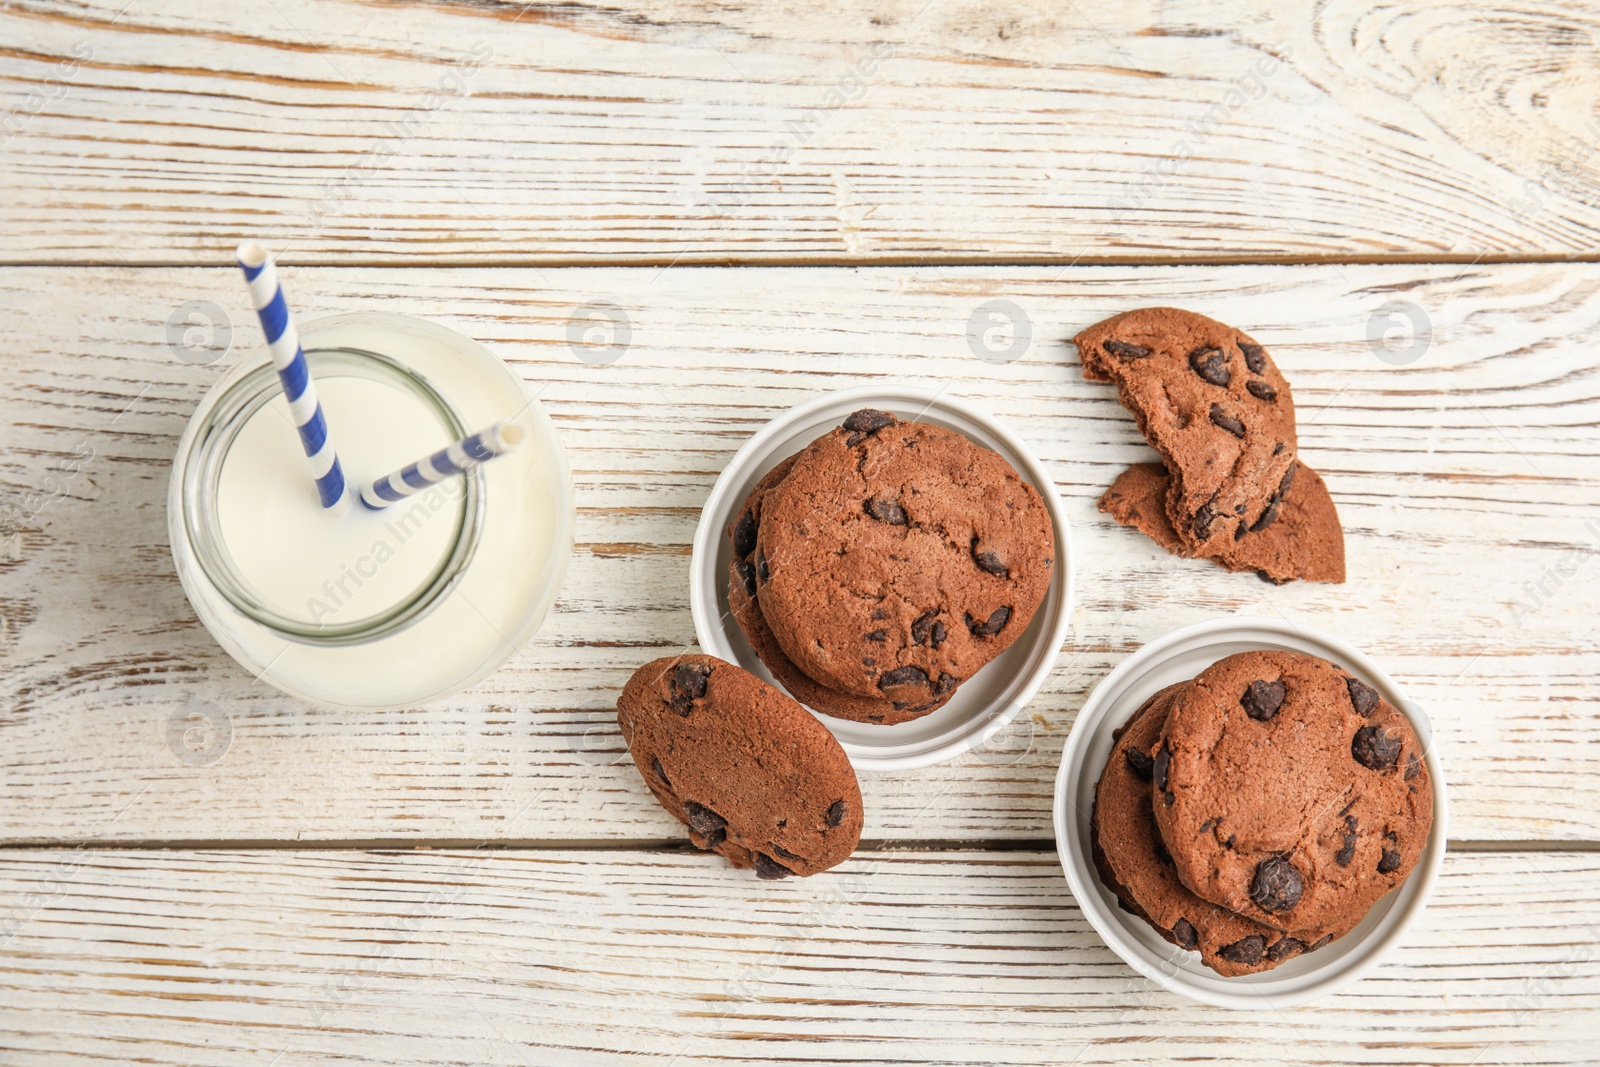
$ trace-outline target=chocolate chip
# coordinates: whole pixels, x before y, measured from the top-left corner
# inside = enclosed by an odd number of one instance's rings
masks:
[[[1353,861],[1357,838],[1357,834],[1353,832],[1348,832],[1344,835],[1342,847],[1335,853],[1334,860],[1339,867],[1346,867]]]
[[[836,827],[841,825],[846,813],[845,803],[841,798],[831,804],[825,814],[825,821],[828,827]]]
[[[876,663],[875,659],[871,657],[862,657],[861,662],[863,666],[870,667],[875,667]]]
[[[978,538],[972,540],[971,553],[975,563],[982,570],[992,575],[1004,578],[1009,578],[1009,569],[996,553],[989,551],[978,552]]]
[[[878,498],[866,500],[864,504],[864,509],[867,514],[878,521],[895,526],[908,526],[908,519],[905,511],[896,501]]]
[[[1314,952],[1324,947],[1334,940],[1335,934],[1329,933],[1305,948],[1306,953]]]
[[[1273,856],[1264,860],[1257,866],[1250,889],[1251,900],[1259,907],[1270,912],[1279,912],[1289,910],[1299,903],[1304,889],[1303,876],[1285,856]]]
[[[1363,717],[1368,717],[1378,708],[1380,697],[1376,690],[1367,684],[1355,678],[1346,678],[1346,684],[1350,700],[1355,711]]]
[[[921,668],[914,666],[903,666],[890,671],[883,675],[879,682],[880,690],[894,687],[915,685],[926,686],[929,681],[928,675]]]
[[[1258,399],[1269,402],[1275,402],[1276,396],[1275,389],[1265,381],[1253,380],[1246,383],[1247,390]]]
[[[708,677],[712,670],[711,666],[699,664],[680,663],[674,671],[669,683],[670,696],[669,705],[674,712],[686,718],[691,712],[693,701],[704,697],[707,691]]]
[[[1224,946],[1218,950],[1218,955],[1230,962],[1248,965],[1259,963],[1265,952],[1265,939],[1264,935],[1254,934]]]
[[[1421,759],[1414,753],[1408,755],[1406,768],[1403,774],[1403,780],[1409,781],[1415,778],[1421,772]]]
[[[1190,353],[1189,362],[1192,369],[1205,381],[1216,386],[1227,386],[1231,379],[1231,374],[1227,366],[1227,358],[1220,349],[1212,347],[1201,347]]]
[[[912,624],[910,630],[914,645],[922,645],[929,642],[938,619],[939,612],[935,610],[920,615]],[[938,624],[940,643],[944,637],[944,629],[942,624]]]
[[[1152,779],[1157,789],[1162,792],[1165,804],[1169,806],[1175,802],[1175,794],[1168,790],[1168,777],[1171,755],[1170,749],[1164,744],[1153,759],[1152,770]]]
[[[769,847],[777,857],[791,861],[803,862],[803,857],[784,848],[773,842],[769,842]]]
[[[1270,682],[1257,680],[1250,683],[1240,702],[1250,719],[1263,722],[1270,721],[1280,709],[1285,699],[1286,693],[1285,686],[1281,679]]]
[[[1218,517],[1211,503],[1207,502],[1196,511],[1191,522],[1191,526],[1194,536],[1198,540],[1204,540],[1210,537],[1210,528]]]
[[[789,877],[794,873],[790,869],[778,863],[770,857],[762,853],[757,852],[752,854],[753,864],[758,878],[765,880],[776,880]]]
[[[1153,778],[1153,760],[1147,753],[1137,748],[1130,747],[1125,752],[1125,761],[1130,772],[1143,781],[1150,782]]]
[[[1205,821],[1199,828],[1199,833],[1208,833],[1223,822],[1222,817],[1214,817]]]
[[[1292,462],[1285,472],[1274,495],[1277,500],[1286,496],[1294,482],[1298,466],[1297,462]]]
[[[980,637],[992,637],[999,633],[1008,623],[1012,613],[1012,608],[1003,606],[994,611],[987,620],[974,620],[970,614],[964,614],[966,624],[973,635]]]
[[[1388,736],[1379,725],[1369,725],[1358,730],[1353,739],[1351,749],[1353,758],[1363,766],[1371,770],[1386,773],[1395,769],[1403,746],[1401,738]]]
[[[703,835],[705,840],[704,848],[707,850],[713,850],[723,843],[726,839],[726,830],[719,828],[707,834]]]
[[[1235,541],[1242,540],[1245,535],[1249,532],[1249,527],[1241,521],[1235,529],[1234,537]]]
[[[1377,871],[1382,874],[1389,874],[1399,869],[1402,863],[1400,852],[1391,850],[1383,850],[1377,865]]]
[[[757,593],[756,567],[745,559],[736,559],[734,565],[737,573],[749,596],[755,597]]]
[[[1279,498],[1275,496],[1269,500],[1268,504],[1256,521],[1250,528],[1250,532],[1259,532],[1272,524],[1279,515],[1281,504]]]
[[[876,643],[886,643],[887,639],[887,631],[882,629],[865,633],[865,640]]]
[[[1196,929],[1187,919],[1179,918],[1171,929],[1178,946],[1187,950],[1194,950],[1198,944],[1198,933]]]
[[[1245,360],[1247,366],[1252,373],[1260,374],[1264,372],[1266,361],[1264,349],[1255,343],[1239,339],[1237,344]]]
[[[669,789],[671,788],[671,784],[658,758],[652,757],[652,770],[655,776],[660,780],[663,785]]]
[[[685,801],[685,816],[690,829],[702,835],[709,835],[719,830],[725,830],[727,826],[726,820],[712,810],[694,801]]]
[[[941,672],[933,687],[933,691],[936,696],[941,696],[950,692],[958,685],[960,680],[948,673]]]
[[[1272,944],[1267,951],[1267,958],[1272,962],[1277,963],[1300,954],[1307,949],[1305,943],[1299,939],[1289,936],[1285,936]]]
[[[897,418],[889,413],[874,409],[861,409],[848,416],[842,424],[842,428],[853,433],[872,434],[895,423]]]
[[[764,582],[770,580],[770,570],[764,552],[759,555],[756,566],[756,574],[759,579]]]
[[[1210,409],[1209,417],[1211,422],[1237,438],[1243,439],[1245,435],[1245,426],[1238,418],[1228,414],[1219,404],[1213,404]]]
[[[1124,359],[1138,359],[1150,356],[1153,350],[1144,346],[1112,339],[1108,339],[1103,342],[1102,347],[1108,354]]]
[[[931,648],[938,649],[947,640],[947,631],[944,623],[940,621],[934,624],[931,633]]]
[[[736,555],[741,558],[747,557],[755,550],[758,531],[758,526],[752,514],[745,513],[740,518],[735,526],[733,537],[733,548]]]

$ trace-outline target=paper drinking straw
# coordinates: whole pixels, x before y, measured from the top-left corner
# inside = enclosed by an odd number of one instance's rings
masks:
[[[238,246],[237,258],[248,284],[253,304],[266,337],[272,361],[277,371],[306,455],[310,462],[321,505],[325,508],[337,508],[346,499],[346,483],[298,336],[271,258],[259,242],[247,241]]]
[[[362,487],[358,495],[365,506],[374,510],[383,509],[449,477],[466,472],[481,463],[515,449],[524,440],[524,429],[512,421],[502,421],[480,432]]]

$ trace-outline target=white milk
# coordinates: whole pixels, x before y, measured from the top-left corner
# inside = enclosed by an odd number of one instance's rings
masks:
[[[448,426],[418,395],[385,383],[349,376],[318,377],[316,385],[340,460],[351,483],[352,497],[341,510],[320,507],[286,401],[280,395],[251,416],[226,454],[218,486],[218,508],[223,541],[241,579],[272,611],[306,625],[345,624],[381,615],[415,596],[429,584],[450,553],[463,511],[464,479],[456,478],[382,511],[371,511],[352,498],[361,480],[379,477],[451,443]]]
[[[488,675],[519,652],[555,601],[571,550],[575,516],[566,459],[550,418],[505,364],[473,341],[429,322],[381,314],[358,314],[300,324],[301,337],[352,497],[343,510],[324,511],[264,348],[234,366],[201,402],[180,443],[169,498],[169,527],[178,574],[201,622],[250,675],[225,684],[250,685],[252,677],[319,703],[362,709],[407,707],[452,694]],[[524,446],[383,510],[370,512],[352,494],[359,486],[503,419],[513,419],[526,435]]]

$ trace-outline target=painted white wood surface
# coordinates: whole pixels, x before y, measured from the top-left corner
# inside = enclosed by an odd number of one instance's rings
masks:
[[[865,778],[868,840],[1038,840],[1050,836],[1050,787],[1066,733],[1089,688],[1138,646],[1180,625],[1227,613],[1276,614],[1344,636],[1371,653],[1434,718],[1460,840],[1600,839],[1596,546],[1600,544],[1600,265],[860,269],[288,269],[284,280],[304,316],[366,308],[429,316],[486,342],[543,390],[575,466],[579,545],[560,604],[537,637],[507,668],[459,698],[411,712],[365,715],[316,709],[252,683],[197,624],[173,575],[165,535],[165,479],[178,434],[206,387],[257,341],[231,269],[0,269],[0,489],[9,505],[0,573],[0,836],[13,842],[669,841],[681,832],[646,793],[615,731],[614,697],[633,667],[694,643],[687,598],[689,547],[701,502],[736,447],[778,411],[828,390],[880,380],[934,383],[997,413],[1038,451],[1066,500],[1081,561],[1074,632],[1041,696],[993,748],[935,768]],[[1270,345],[1297,391],[1303,458],[1325,474],[1348,530],[1349,584],[1281,587],[1170,556],[1098,515],[1093,502],[1122,467],[1149,454],[1109,388],[1084,382],[1067,337],[1118,309],[1176,302],[1237,324]],[[181,362],[167,344],[167,315],[189,298],[230,309],[235,351],[210,367]],[[581,362],[566,339],[572,309],[592,300],[613,300],[632,320],[632,348],[608,367]],[[1011,300],[1030,320],[1034,339],[1023,357],[1001,365],[975,357],[965,335],[972,310],[989,299]],[[168,721],[191,700],[210,700],[231,719],[231,747],[188,760],[169,747]],[[1369,323],[1396,299],[1418,307],[1430,323],[1412,363],[1368,341]]]
[[[12,0],[0,7],[0,262],[207,263],[245,236],[274,235],[299,262],[796,260],[1157,258],[1593,256],[1600,233],[1600,11],[1584,0],[1536,0],[1493,8],[1467,0],[1331,1],[1087,0],[1045,5],[1022,0],[865,0],[843,5],[657,0],[601,5],[475,1],[275,0],[267,4],[197,4],[178,0]]]
[[[0,854],[0,900],[34,900],[0,954],[0,1060],[32,1064],[152,1063],[231,1067],[326,1063],[549,1065],[767,1063],[1068,1064],[1239,1062],[1282,1065],[1592,1063],[1600,1003],[1600,856],[1590,853],[1463,854],[1450,857],[1434,899],[1403,947],[1351,990],[1305,1008],[1231,1012],[1190,1006],[1125,968],[1077,910],[1052,852],[967,852],[866,854],[806,882],[765,883],[730,871],[720,858],[677,853],[264,851],[128,852],[65,849]]]

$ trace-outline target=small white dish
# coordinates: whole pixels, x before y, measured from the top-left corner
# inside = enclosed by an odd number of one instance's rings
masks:
[[[1240,1009],[1285,1008],[1322,998],[1367,974],[1396,946],[1423,909],[1442,866],[1448,834],[1446,786],[1432,740],[1431,722],[1420,706],[1408,701],[1393,680],[1365,655],[1338,638],[1279,619],[1230,617],[1187,626],[1149,643],[1119,665],[1094,690],[1079,713],[1065,747],[1055,789],[1054,822],[1058,852],[1070,887],[1085,915],[1113,951],[1136,971],[1165,989],[1209,1005]],[[1257,975],[1225,978],[1204,967],[1198,954],[1171,946],[1141,919],[1120,909],[1115,896],[1101,884],[1090,854],[1089,833],[1095,786],[1113,745],[1113,734],[1148,697],[1170,684],[1189,679],[1225,656],[1257,649],[1298,651],[1327,659],[1366,680],[1410,720],[1424,747],[1433,793],[1433,821],[1429,843],[1405,884],[1376,903],[1359,927],[1324,948]]]
[[[762,428],[736,454],[716,482],[705,505],[694,538],[691,571],[691,607],[698,641],[705,652],[732,662],[777,685],[750,647],[727,605],[727,573],[733,554],[725,529],[756,483],[771,469],[841,423],[851,412],[868,407],[951,429],[996,452],[1040,492],[1053,521],[1056,543],[1054,573],[1047,595],[1026,631],[1013,645],[964,684],[945,707],[910,722],[885,727],[817,714],[839,741],[857,770],[903,770],[933,764],[979,747],[1016,717],[1049,675],[1070,628],[1075,560],[1064,510],[1053,480],[1030,448],[991,415],[940,392],[905,386],[875,385],[828,394],[789,410]]]

